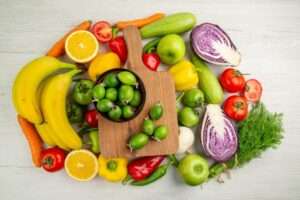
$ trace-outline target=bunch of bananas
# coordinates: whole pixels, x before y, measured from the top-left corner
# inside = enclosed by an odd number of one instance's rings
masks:
[[[50,146],[58,146],[66,150],[75,149],[80,149],[82,145],[82,141],[69,122],[66,109],[66,100],[68,92],[72,82],[72,77],[80,72],[74,64],[62,62],[53,57],[48,56],[44,56],[36,59],[25,65],[18,74],[13,85],[13,96],[12,96],[14,105],[18,114],[25,118],[30,122],[34,124],[44,142]],[[58,73],[63,70],[65,72]]]

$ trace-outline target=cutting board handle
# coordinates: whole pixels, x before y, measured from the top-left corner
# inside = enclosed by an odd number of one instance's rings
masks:
[[[142,59],[142,42],[141,38],[140,33],[137,27],[133,26],[128,26],[123,30],[128,52],[128,56],[127,65],[128,69],[135,70],[140,69],[138,70],[145,69]]]

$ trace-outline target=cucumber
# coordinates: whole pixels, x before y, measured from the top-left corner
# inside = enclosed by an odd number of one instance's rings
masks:
[[[179,12],[181,13],[176,13],[163,18],[157,21],[145,26],[144,27],[140,29],[141,34],[143,38],[148,38],[152,37],[161,36],[174,33],[182,33],[188,31],[193,28],[193,27],[196,23],[196,18],[192,13],[186,12]]]
[[[224,96],[222,88],[216,76],[215,75],[207,65],[199,58],[194,54],[192,56],[192,62],[196,68],[199,78],[199,88],[204,92],[205,96],[205,101],[210,104],[220,104],[223,102]]]

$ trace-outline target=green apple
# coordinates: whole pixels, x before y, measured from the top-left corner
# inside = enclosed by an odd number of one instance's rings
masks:
[[[209,172],[209,168],[207,160],[206,160],[199,155],[197,154],[189,154],[184,157],[184,158],[180,160],[178,168],[179,172],[181,175],[185,183],[189,185],[194,186],[198,185],[204,182],[208,179]]]
[[[184,41],[179,35],[175,34],[171,34],[164,36],[160,41],[157,47],[157,52],[160,58],[163,63],[171,65],[176,63],[182,59],[184,57],[185,53],[186,50]]]

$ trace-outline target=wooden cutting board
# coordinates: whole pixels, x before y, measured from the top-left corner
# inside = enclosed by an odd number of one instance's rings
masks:
[[[146,92],[145,104],[139,115],[130,121],[119,123],[110,121],[100,115],[99,120],[99,132],[101,151],[102,155],[109,158],[118,157],[125,157],[130,158],[157,155],[171,154],[176,153],[178,146],[178,127],[176,107],[176,96],[174,83],[171,76],[168,72],[154,72],[148,69],[142,62],[142,43],[140,34],[138,29],[132,26],[124,29],[124,36],[127,44],[128,54],[127,68],[137,74],[143,82]],[[144,118],[146,118],[150,107],[160,101],[164,109],[164,113],[161,119],[155,122],[156,126],[162,124],[167,125],[169,132],[168,137],[164,140],[160,142],[153,141],[151,140],[146,146],[139,150],[131,152],[130,151],[127,146],[127,142],[130,136],[131,135],[141,130],[141,128]]]

